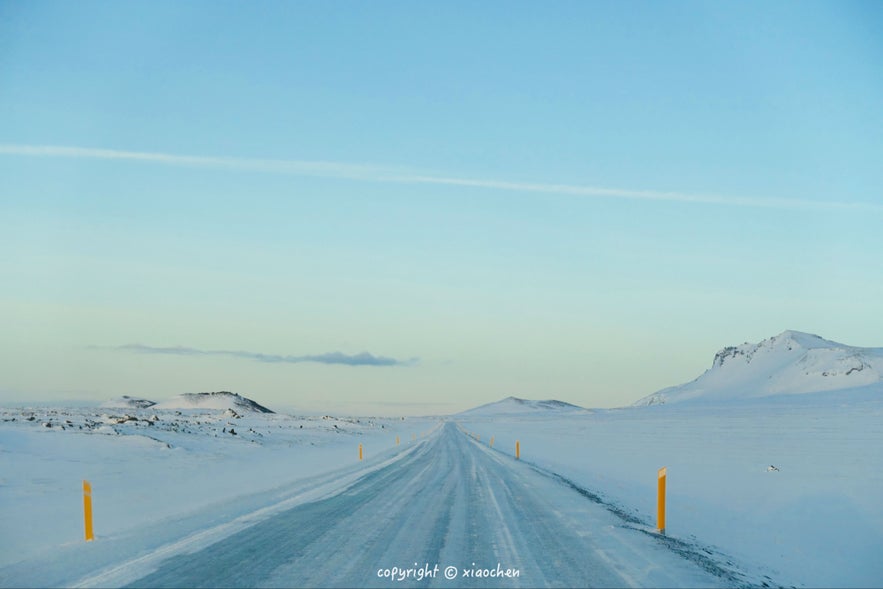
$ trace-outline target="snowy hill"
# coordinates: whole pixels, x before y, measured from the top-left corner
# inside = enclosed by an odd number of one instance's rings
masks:
[[[716,354],[711,368],[689,383],[663,389],[636,402],[635,406],[641,406],[697,400],[705,401],[763,397],[775,395],[810,393],[863,387],[883,382],[883,348],[863,348],[850,346],[827,340],[815,335],[794,331],[787,331],[758,343],[726,347]]]
[[[542,416],[581,413],[591,413],[587,409],[568,403],[556,400],[528,400],[510,396],[499,401],[479,406],[457,414],[457,416],[480,417],[509,416],[529,416],[533,415]]]
[[[113,398],[105,402],[100,405],[101,408],[121,408],[142,409],[154,406],[156,402],[146,399],[133,397],[126,395],[121,395],[123,396]]]
[[[274,412],[250,399],[228,391],[215,392],[187,393],[176,396],[155,406],[156,409],[204,409],[221,410],[248,411],[262,413],[274,413]]]

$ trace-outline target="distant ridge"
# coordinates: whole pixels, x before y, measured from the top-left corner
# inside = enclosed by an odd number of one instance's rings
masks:
[[[265,413],[274,413],[274,412],[250,399],[228,391],[214,392],[186,393],[176,396],[155,406],[158,409],[210,409],[225,410],[229,409]]]
[[[745,343],[741,345],[725,347],[716,353],[711,367],[693,381],[658,391],[635,402],[635,406],[692,401],[708,401],[763,397],[775,395],[808,393],[857,388],[883,382],[883,348],[865,348],[850,346],[825,339],[817,335],[789,330],[755,344]]]
[[[563,413],[591,413],[588,409],[569,403],[557,400],[530,400],[510,396],[501,400],[476,407],[456,414],[458,416],[474,416],[521,415],[525,416],[534,415],[557,415]]]

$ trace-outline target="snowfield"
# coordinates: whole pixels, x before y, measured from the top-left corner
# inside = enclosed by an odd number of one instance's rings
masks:
[[[151,526],[150,536],[134,542],[133,551],[191,532],[208,521],[245,514],[289,491],[291,485],[323,473],[359,471],[358,446],[362,444],[366,462],[394,447],[397,434],[403,444],[435,425],[437,420],[353,418],[325,416],[300,417],[249,412],[234,416],[235,411],[198,409],[165,410],[149,407],[145,409],[31,408],[0,408],[0,586],[69,585],[75,581],[73,568],[58,551],[83,545],[82,479],[89,480],[93,487],[95,546],[116,544],[120,538]],[[10,569],[8,565],[33,559],[45,564],[44,573],[56,562],[59,576],[47,579],[28,568]]]
[[[666,531],[669,537],[700,546],[717,562],[730,563],[745,574],[744,584],[808,587],[879,587],[883,581],[883,443],[883,387],[853,391],[781,396],[717,404],[671,405],[596,411],[591,414],[569,416],[536,414],[519,418],[463,418],[459,423],[485,441],[494,435],[494,447],[514,455],[516,439],[520,442],[521,460],[562,475],[647,526],[655,526],[657,469],[667,467]]]
[[[0,407],[0,586],[496,586],[689,586],[880,587],[883,579],[883,385],[878,378],[878,349],[851,348],[800,332],[787,332],[760,343],[724,348],[704,375],[685,385],[664,390],[629,408],[591,410],[561,402],[509,398],[451,416],[416,418],[294,416],[262,412],[263,407],[233,393],[181,396],[165,404],[123,396],[97,408]],[[92,482],[96,541],[83,541],[82,479]],[[666,535],[655,531],[657,469],[667,467]],[[848,387],[830,391],[829,382],[848,383]],[[445,578],[446,567],[455,567],[455,578]]]
[[[382,568],[452,563],[519,568],[521,577],[482,579],[493,586],[592,585],[641,586],[878,586],[883,576],[879,547],[883,541],[883,390],[766,398],[714,406],[659,406],[613,410],[568,410],[509,399],[475,413],[441,419],[348,419],[249,413],[236,419],[219,410],[95,412],[84,409],[5,409],[0,412],[0,548],[0,586],[243,585],[319,586],[328,585],[385,586],[391,582],[373,576]],[[279,537],[299,538],[303,555],[289,545],[261,570],[260,580],[214,563],[211,546],[233,551],[226,559],[242,568],[233,537],[258,528]],[[560,563],[541,549],[553,540],[532,537],[517,496],[525,492],[548,512],[541,529],[557,529],[585,558],[564,550]],[[654,535],[656,470],[668,467],[667,537]],[[83,543],[81,479],[92,482],[97,541]],[[333,538],[346,538],[352,567],[335,561],[298,568],[295,562],[310,563]],[[298,530],[336,528],[328,508],[350,523],[325,540],[305,538]],[[199,570],[216,571],[202,582],[185,574],[188,554],[206,560]],[[401,585],[462,586],[438,578],[395,583]],[[447,527],[436,522],[441,505],[452,514]],[[514,441],[520,441],[521,461],[514,461]],[[378,549],[378,530],[391,535]],[[273,523],[281,518],[290,525],[288,533]],[[324,502],[356,495],[339,506]],[[612,564],[612,570],[599,569],[598,558]],[[391,481],[381,489],[371,476]],[[357,460],[361,442],[366,460]]]

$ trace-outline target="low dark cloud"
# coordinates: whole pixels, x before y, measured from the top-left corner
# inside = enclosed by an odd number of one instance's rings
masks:
[[[238,350],[204,350],[182,346],[164,347],[149,346],[141,344],[128,344],[114,347],[113,349],[138,353],[174,355],[181,356],[223,356],[240,358],[269,363],[300,363],[309,362],[336,365],[359,366],[405,366],[414,364],[419,360],[415,358],[403,360],[382,356],[377,356],[367,352],[351,355],[338,352],[301,356],[268,354]]]

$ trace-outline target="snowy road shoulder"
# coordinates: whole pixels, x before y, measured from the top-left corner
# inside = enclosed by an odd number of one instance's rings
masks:
[[[132,586],[389,586],[393,570],[424,570],[419,584],[413,576],[402,580],[402,586],[717,586],[733,584],[672,551],[640,531],[623,526],[621,518],[555,479],[477,444],[449,424],[420,445],[321,498],[295,505],[280,503],[270,508],[273,515],[236,528],[236,533],[215,533],[210,543],[198,539],[169,546],[141,562],[129,562],[83,580],[79,586],[114,586],[133,580]]]

